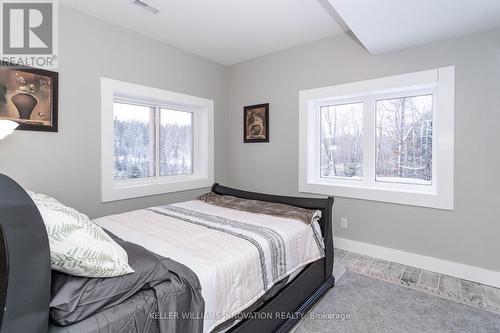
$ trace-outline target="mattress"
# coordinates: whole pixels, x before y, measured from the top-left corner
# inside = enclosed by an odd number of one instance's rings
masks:
[[[137,211],[96,219],[94,222],[125,240],[135,243],[162,256],[170,258],[185,265],[195,272],[199,279],[202,287],[202,295],[205,302],[204,332],[209,332],[256,303],[277,284],[306,265],[323,257],[324,252],[318,223],[309,225],[297,220],[247,212],[210,205],[197,200],[178,204]]]
[[[258,309],[261,305],[275,296],[279,291],[285,287],[295,279],[308,265],[304,265],[292,273],[281,281],[277,283],[258,300],[253,304],[241,313],[250,313]],[[220,324],[215,328],[213,329],[212,333],[224,333],[228,331],[242,321],[239,319],[232,319]]]

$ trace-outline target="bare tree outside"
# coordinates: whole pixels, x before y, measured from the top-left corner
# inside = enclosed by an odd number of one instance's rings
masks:
[[[363,103],[352,103],[342,105],[326,106],[321,108],[321,177],[345,177],[353,179],[361,179],[363,175]]]
[[[376,101],[376,180],[383,182],[393,182],[431,185],[432,181],[432,115],[433,95],[422,95],[380,100]]]

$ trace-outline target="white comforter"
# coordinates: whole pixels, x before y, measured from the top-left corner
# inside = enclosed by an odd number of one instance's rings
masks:
[[[93,221],[123,239],[137,244],[164,257],[168,257],[185,265],[194,271],[199,278],[205,303],[204,332],[210,332],[218,325],[244,310],[260,298],[272,285],[306,264],[315,261],[323,256],[322,240],[317,222],[312,225],[307,225],[300,221],[246,212],[214,206],[195,200],[177,204],[104,217]]]

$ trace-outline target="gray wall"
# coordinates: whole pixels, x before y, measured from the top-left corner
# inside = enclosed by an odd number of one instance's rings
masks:
[[[60,6],[59,47],[60,97],[59,104],[59,133],[47,133],[18,131],[0,143],[0,171],[14,178],[26,188],[51,195],[93,217],[145,207],[190,199],[204,190],[189,191],[104,204],[100,203],[100,80],[102,76],[212,99],[215,101],[216,153],[216,179],[223,182],[226,174],[226,156],[225,142],[227,75],[227,69],[213,62],[148,39],[141,35],[125,30],[64,6]]]
[[[263,57],[230,67],[229,78],[230,87],[229,184],[246,189],[272,193],[294,195],[298,194],[298,90],[320,87],[451,65],[456,65],[455,170],[455,212],[344,198],[337,198],[334,210],[334,227],[336,236],[477,266],[498,271],[500,267],[498,256],[500,252],[500,192],[498,188],[500,181],[500,140],[498,136],[500,129],[500,29],[475,36],[433,44],[382,55],[373,56],[345,34]],[[270,144],[242,144],[242,106],[270,102]],[[347,217],[350,223],[348,230],[339,228],[340,217]]]
[[[0,143],[0,171],[15,178],[26,188],[49,194],[93,217],[177,201],[190,199],[205,190],[189,191],[102,204],[100,198],[100,78],[103,76],[208,98],[215,99],[216,180],[245,189],[279,194],[298,195],[298,94],[300,90],[456,64],[456,99],[455,212],[342,198],[337,198],[335,206],[335,232],[337,236],[500,271],[500,262],[496,258],[500,250],[500,196],[497,189],[500,179],[497,168],[500,163],[500,109],[500,30],[377,56],[370,55],[347,35],[341,35],[225,68],[210,61],[148,39],[141,35],[124,30],[61,5],[60,10],[60,133],[45,133],[18,131]],[[267,144],[242,144],[242,106],[264,102],[271,102],[271,142]],[[338,228],[340,217],[350,218],[350,228],[346,230]]]

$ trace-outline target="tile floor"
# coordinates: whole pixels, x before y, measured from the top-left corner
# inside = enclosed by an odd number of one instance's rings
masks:
[[[461,279],[424,270],[417,268],[383,260],[339,249],[335,249],[335,274],[337,278],[346,269],[365,275],[373,277],[421,291],[478,308],[483,309],[500,314],[500,289]]]

